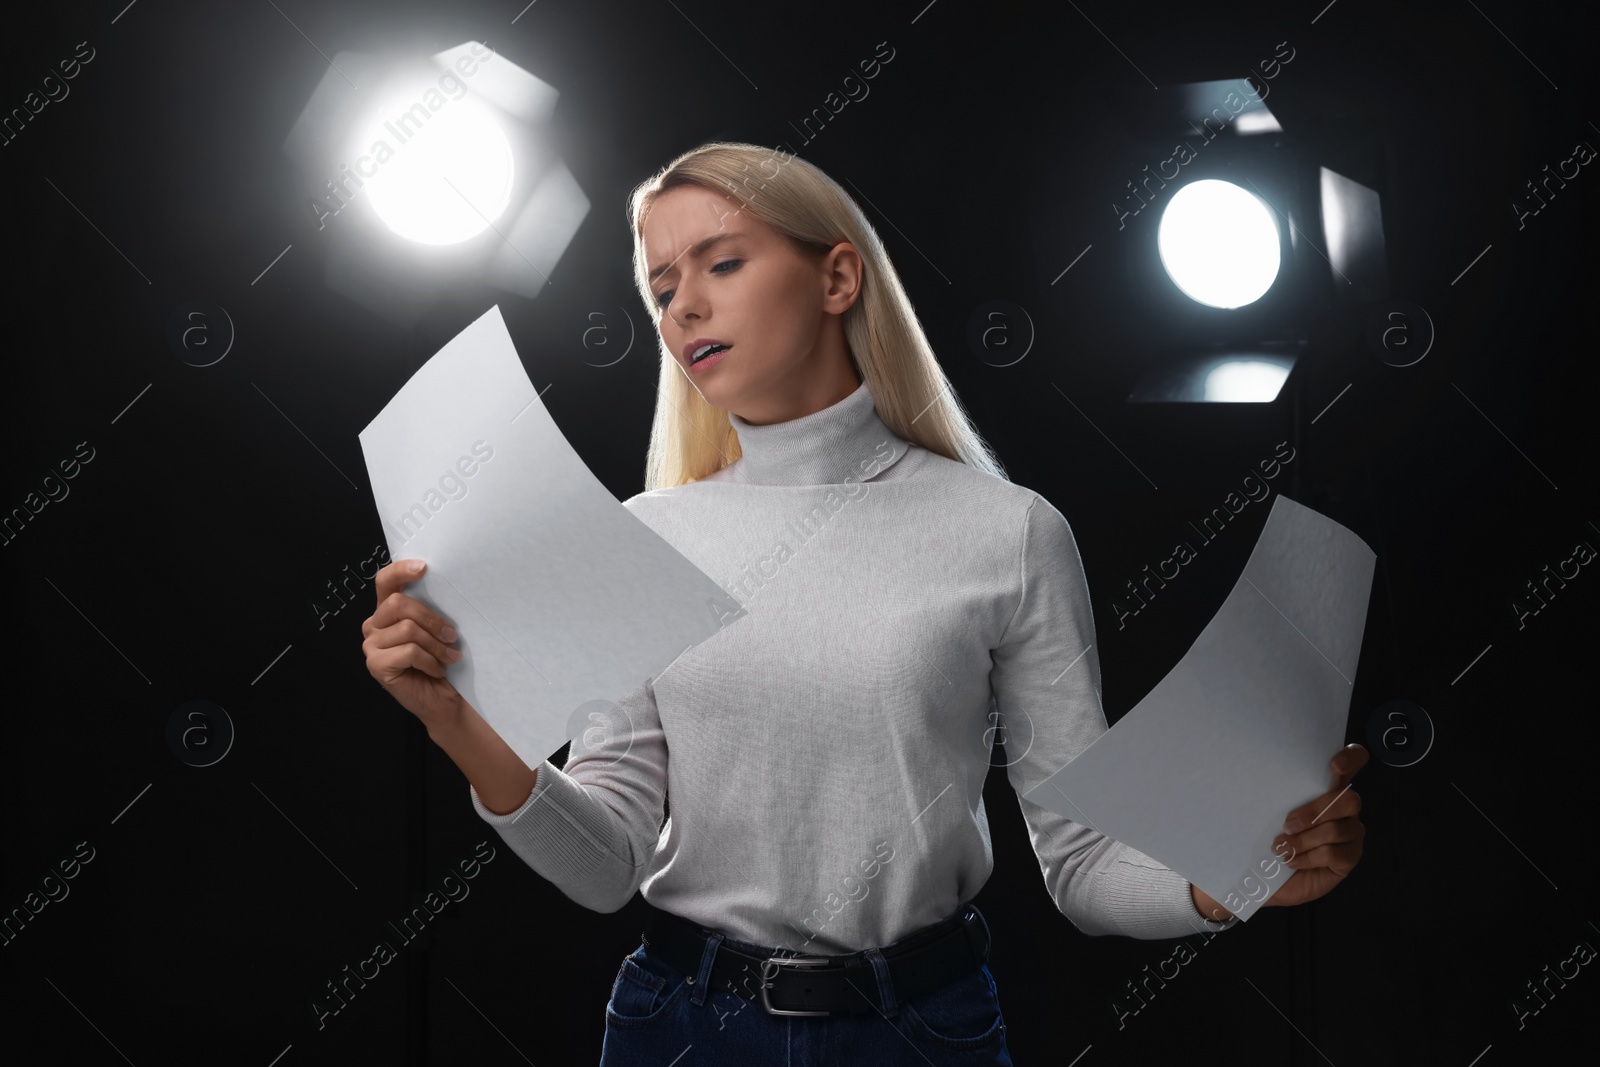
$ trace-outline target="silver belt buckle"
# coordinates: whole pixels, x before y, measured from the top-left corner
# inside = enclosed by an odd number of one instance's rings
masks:
[[[803,968],[815,968],[832,966],[831,960],[816,958],[802,958],[770,957],[762,963],[761,1001],[764,1008],[770,1015],[795,1016],[828,1016],[832,1013],[828,1011],[793,1011],[778,1009],[771,1005],[768,992],[773,985],[772,980],[783,966],[789,966]]]

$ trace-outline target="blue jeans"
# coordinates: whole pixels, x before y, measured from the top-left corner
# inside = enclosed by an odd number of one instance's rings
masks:
[[[761,1005],[727,990],[707,988],[717,949],[724,943],[749,955],[763,955],[762,947],[714,934],[709,938],[696,975],[686,975],[655,955],[643,943],[622,961],[608,1004],[601,1067],[712,1067],[731,1063],[748,1067],[847,1067],[858,1063],[877,1067],[1012,1067],[994,979],[986,964],[943,987],[897,1002],[889,983],[888,965],[877,948],[867,951],[883,1005],[862,1013],[803,1017],[770,1015]],[[758,993],[762,979],[758,971],[747,977],[746,988]]]

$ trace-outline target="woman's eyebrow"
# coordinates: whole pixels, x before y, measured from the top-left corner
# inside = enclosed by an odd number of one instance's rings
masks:
[[[648,280],[652,282],[672,268],[674,263],[685,254],[696,258],[709,248],[720,242],[746,236],[739,232],[719,232],[689,247],[671,262],[651,269],[648,275]]]

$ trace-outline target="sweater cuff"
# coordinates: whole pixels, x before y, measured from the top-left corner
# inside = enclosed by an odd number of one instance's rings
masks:
[[[541,802],[542,796],[549,790],[559,771],[547,758],[537,769],[535,784],[526,800],[514,811],[502,814],[493,812],[485,807],[475,789],[469,782],[469,791],[472,803],[477,813],[484,821],[498,829],[508,827],[517,822],[536,804]]]
[[[1232,915],[1226,920],[1215,920],[1207,918],[1198,911],[1193,900],[1190,881],[1177,875],[1181,892],[1182,908],[1186,920],[1190,921],[1192,930],[1196,932],[1217,933],[1231,928],[1240,922],[1238,915]]]
[[[640,863],[614,812],[586,791],[586,787],[547,760],[538,767],[535,785],[528,798],[514,811],[500,815],[487,810],[469,783],[474,809],[537,873],[566,890],[570,886],[580,886],[602,868],[617,864],[632,872]]]
[[[1204,918],[1195,907],[1188,880],[1165,866],[1150,866],[1119,859],[1118,863],[1134,868],[1140,878],[1133,884],[1117,882],[1104,887],[1109,904],[1122,914],[1122,924],[1131,936],[1149,939],[1177,938],[1196,933],[1217,933],[1231,928],[1241,922],[1237,915],[1221,921]]]
[[[535,785],[528,798],[514,811],[499,815],[488,810],[468,783],[474,809],[535,873],[549,881],[571,900],[594,911],[609,913],[621,909],[638,890],[641,862],[617,815],[601,800],[547,759],[538,766]]]

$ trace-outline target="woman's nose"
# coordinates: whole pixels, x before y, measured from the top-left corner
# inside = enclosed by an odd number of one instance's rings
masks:
[[[691,318],[703,317],[703,308],[700,298],[692,293],[686,293],[681,289],[674,293],[669,309],[675,319],[681,323]]]

